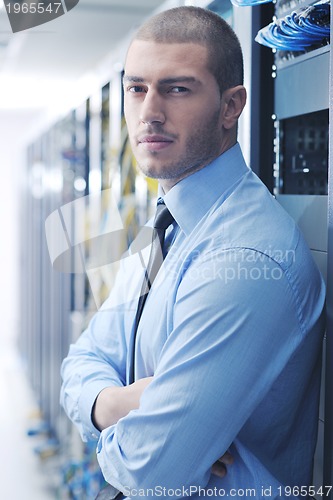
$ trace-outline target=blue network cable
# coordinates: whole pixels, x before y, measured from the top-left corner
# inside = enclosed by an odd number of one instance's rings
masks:
[[[299,23],[302,28],[309,33],[316,34],[325,34],[329,37],[330,29],[330,3],[324,3],[322,4],[317,4],[314,6],[310,7],[303,12],[300,13],[299,18]]]
[[[233,5],[242,7],[243,6],[251,6],[260,5],[260,4],[272,2],[274,0],[231,0],[231,2]]]
[[[317,45],[329,40],[330,32],[330,5],[327,1],[326,3],[318,3],[307,8],[299,12],[293,12],[282,19],[278,19],[259,31],[255,39],[259,43],[274,49],[288,51],[305,51],[309,46]]]

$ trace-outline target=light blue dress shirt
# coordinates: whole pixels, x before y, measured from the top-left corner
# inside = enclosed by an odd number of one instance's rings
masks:
[[[154,375],[153,381],[143,393],[139,408],[100,433],[92,425],[91,412],[98,393],[107,386],[124,386],[128,379],[134,320],[143,271],[139,253],[135,253],[123,259],[116,283],[109,298],[76,343],[72,345],[62,368],[63,383],[61,401],[68,415],[77,426],[84,440],[98,439],[97,457],[106,480],[132,498],[199,498],[206,496],[244,498],[294,498],[298,495],[285,495],[285,486],[304,486],[311,484],[312,464],[317,429],[321,346],[323,329],[324,284],[298,228],[256,176],[245,164],[238,143],[208,166],[179,182],[163,197],[177,224],[171,232],[172,244],[148,297],[137,333],[135,357],[135,379]],[[224,479],[211,474],[212,464],[229,448],[235,459]],[[147,247],[141,254],[147,262],[149,251]]]

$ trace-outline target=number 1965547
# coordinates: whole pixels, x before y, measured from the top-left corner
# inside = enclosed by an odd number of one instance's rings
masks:
[[[62,8],[62,3],[60,2],[51,3],[51,2],[46,5],[43,3],[21,3],[15,2],[17,3],[7,3],[6,6],[7,12],[10,14],[41,14],[48,13],[53,14],[53,13],[57,14],[60,8]]]

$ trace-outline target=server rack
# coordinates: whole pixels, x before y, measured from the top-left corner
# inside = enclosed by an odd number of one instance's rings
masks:
[[[48,130],[28,148],[27,161],[26,182],[21,184],[24,189],[22,193],[21,242],[21,266],[22,271],[21,294],[22,312],[19,345],[37,401],[39,412],[28,430],[29,434],[44,437],[36,443],[35,450],[41,458],[60,456],[60,452],[69,452],[69,438],[72,432],[72,427],[59,404],[60,381],[60,364],[67,353],[72,331],[72,310],[84,301],[85,283],[81,276],[67,272],[61,272],[51,266],[49,250],[45,236],[45,221],[49,215],[60,207],[71,202],[85,193],[75,188],[75,180],[79,179],[87,181],[89,164],[88,117],[89,103],[85,102],[81,109],[71,112]]]
[[[332,102],[333,90],[333,78],[331,69],[329,80],[329,89],[330,103],[329,118],[330,122],[329,135],[329,160],[328,183],[328,257],[327,275],[328,277],[327,296],[327,325],[326,348],[326,384],[325,407],[324,458],[324,484],[328,485],[332,485],[333,481],[333,385],[333,287],[332,279],[333,275],[333,159],[332,155],[333,147],[333,138],[332,134],[333,112]],[[333,68],[333,56],[331,51],[330,56],[330,68]],[[331,18],[331,32],[333,27],[333,22]],[[329,499],[332,500],[333,494]]]
[[[330,45],[324,39],[321,44],[309,47],[301,51],[276,50],[274,63],[272,69],[275,93],[274,112],[276,135],[274,143],[275,156],[274,171],[274,193],[281,204],[294,218],[300,227],[309,245],[315,260],[329,288],[332,284],[327,270],[328,256],[328,234],[327,217],[328,195],[328,166]],[[330,427],[333,418],[325,416],[325,399],[331,400],[328,391],[329,367],[332,358],[327,351],[326,346],[329,331],[324,339],[323,354],[322,388],[321,392],[318,431],[318,440],[315,458],[313,483],[317,489],[332,484],[332,474],[327,472],[327,465],[332,459],[332,447],[328,447],[327,431]],[[278,0],[275,6],[275,18],[278,22],[293,12],[297,13],[316,2],[301,1],[296,3]]]

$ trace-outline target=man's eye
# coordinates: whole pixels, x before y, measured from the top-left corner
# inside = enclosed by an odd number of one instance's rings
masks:
[[[138,93],[145,92],[145,91],[144,87],[137,85],[135,85],[130,87],[129,86],[128,91],[134,93]]]
[[[181,86],[175,86],[170,89],[170,92],[175,93],[185,93],[189,92],[189,89],[185,87]]]

